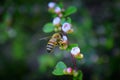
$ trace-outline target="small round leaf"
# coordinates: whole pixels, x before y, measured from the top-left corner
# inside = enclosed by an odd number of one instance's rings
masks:
[[[67,16],[72,14],[76,12],[77,10],[77,8],[73,6],[71,6],[65,11],[65,15],[63,16]]]
[[[53,31],[54,31],[54,25],[52,23],[48,23],[44,25],[43,30],[45,33],[49,33]]]
[[[51,72],[55,75],[64,75],[63,71],[66,67],[67,69],[67,67],[64,63],[60,61],[61,62],[58,62],[53,72]]]

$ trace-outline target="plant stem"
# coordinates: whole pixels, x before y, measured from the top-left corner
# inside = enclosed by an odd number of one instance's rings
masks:
[[[74,69],[77,70],[76,61],[73,55],[71,54],[72,61],[74,66]]]

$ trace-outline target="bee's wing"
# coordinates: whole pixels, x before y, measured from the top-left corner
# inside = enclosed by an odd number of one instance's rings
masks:
[[[38,40],[46,40],[50,39],[51,36],[47,36],[49,37],[44,37]]]

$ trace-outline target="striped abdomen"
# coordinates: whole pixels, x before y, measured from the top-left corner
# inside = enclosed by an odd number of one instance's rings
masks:
[[[56,40],[51,39],[51,41],[50,39],[46,47],[48,53],[51,53],[57,44]]]

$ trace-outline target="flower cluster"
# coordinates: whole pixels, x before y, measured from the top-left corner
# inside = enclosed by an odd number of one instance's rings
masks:
[[[59,48],[63,50],[66,50],[68,47],[69,46],[68,41],[67,34],[69,34],[73,32],[73,30],[71,22],[67,21],[67,19],[68,18],[64,17],[65,9],[60,7],[59,5],[54,2],[49,2],[48,4],[49,12],[55,15],[53,20],[52,23],[54,27],[54,31],[57,32],[63,33],[62,34],[62,36],[58,43],[59,43]],[[83,58],[83,54],[80,53],[80,48],[77,46],[75,46],[71,48],[71,53],[75,58],[82,59]]]
[[[54,27],[54,31],[57,32],[63,33],[62,34],[62,36],[58,43],[59,43],[59,48],[65,50],[67,49],[69,45],[68,42],[67,34],[69,34],[73,32],[72,24],[68,21],[67,20],[65,16],[64,18],[65,9],[60,7],[59,5],[54,2],[49,2],[48,4],[49,12],[51,12],[51,13],[56,15],[54,18],[52,23]],[[74,46],[73,48],[72,46],[71,53],[75,58],[82,59],[83,58],[83,54],[80,53],[80,48],[78,46]]]
[[[54,14],[57,15],[53,20],[53,24],[55,27],[54,31],[56,32],[60,31],[64,31],[63,32],[68,34],[73,32],[72,25],[72,24],[66,21],[65,20],[62,24],[62,19],[64,18],[63,14],[64,16],[63,12],[64,14],[65,9],[59,7],[59,5],[58,5],[54,2],[50,2],[49,4],[48,2],[49,11]]]
[[[53,13],[57,14],[60,18],[61,17],[63,16],[62,13],[64,10],[65,9],[61,9],[55,2],[50,2],[49,4],[48,2],[48,7],[50,12]]]
[[[75,12],[75,8],[73,7],[69,8],[69,10],[66,11],[65,9],[60,7],[59,5],[54,2],[50,2],[49,4],[48,2],[48,8],[50,9],[48,9],[50,13],[52,13],[54,17],[52,23],[53,26],[51,27],[55,28],[52,30],[56,32],[54,33],[58,33],[59,33],[58,35],[60,34],[59,38],[56,39],[56,34],[55,35],[55,37],[54,37],[56,42],[59,46],[60,49],[65,50],[69,50],[71,54],[74,58],[81,59],[83,58],[83,54],[81,54],[80,49],[79,47],[74,45],[75,46],[70,46],[69,42],[68,44],[68,39],[67,34],[70,34],[74,32],[72,31],[74,31],[72,27],[71,20],[70,18],[65,16],[65,13],[69,11],[73,11],[71,9],[74,9]],[[65,66],[65,69],[63,71],[64,74],[69,75],[77,76],[78,74],[78,72],[74,69],[73,69],[70,67],[66,68]],[[56,69],[54,73],[57,73]],[[69,12],[71,13],[67,13],[70,14],[74,12]],[[73,62],[74,64],[74,61]],[[63,65],[64,67],[64,64]],[[75,65],[74,66],[75,68]],[[59,69],[58,70],[59,72]]]

